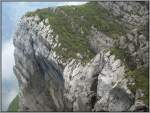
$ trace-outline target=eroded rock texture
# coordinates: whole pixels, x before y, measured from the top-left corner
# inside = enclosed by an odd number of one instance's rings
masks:
[[[65,61],[60,60],[61,56],[57,55],[53,48],[62,44],[58,40],[58,35],[53,36],[54,30],[51,25],[48,24],[48,19],[42,20],[37,16],[29,16],[31,17],[24,16],[21,20],[16,31],[14,38],[15,51],[14,55],[15,57],[15,61],[14,72],[17,77],[19,84],[20,91],[19,94],[19,107],[20,107],[19,111],[138,111],[138,109],[143,110],[147,110],[147,106],[141,99],[139,102],[139,98],[143,96],[143,92],[139,88],[134,94],[128,86],[129,81],[133,80],[126,77],[126,65],[135,69],[144,65],[148,65],[148,40],[147,36],[136,27],[129,32],[122,36],[118,39],[114,39],[93,27],[91,26],[90,34],[88,37],[90,46],[96,54],[87,64],[83,64],[81,59],[75,59],[71,58]],[[127,25],[130,24],[140,25],[147,22],[147,10],[145,5],[139,3],[129,2],[99,2],[98,4],[103,7],[108,8],[110,11],[112,8],[113,15],[117,16],[121,13],[124,15],[119,22],[127,21]],[[119,48],[124,50],[129,55],[130,59],[126,64],[123,59],[121,59],[111,52],[110,48]],[[137,8],[141,8],[139,14],[141,18],[128,15],[128,12],[136,10]],[[78,52],[76,56],[82,57]],[[129,20],[127,19],[133,17],[133,20]],[[136,9],[132,9],[133,6]],[[135,84],[134,82],[131,83]]]
[[[37,24],[35,20],[39,17],[37,17],[33,18],[33,17],[29,18],[24,18],[20,24],[16,33],[16,37],[14,39],[14,44],[16,48],[14,53],[15,57],[15,62],[14,71],[17,77],[19,82],[20,92],[20,110],[23,111],[63,111],[64,107],[63,100],[63,97],[64,83],[61,66],[60,68],[58,64],[51,56],[51,47],[52,47],[45,37],[43,38],[44,33],[48,35],[49,29],[42,24]],[[34,26],[35,27],[39,30],[37,31],[33,31],[35,30]],[[43,27],[45,31],[40,31]],[[31,24],[35,25],[33,26],[29,25]],[[26,22],[29,21],[28,23]],[[36,33],[38,32],[39,34]],[[39,33],[42,32],[41,34]]]

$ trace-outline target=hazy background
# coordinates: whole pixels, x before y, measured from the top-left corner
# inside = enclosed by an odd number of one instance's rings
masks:
[[[14,48],[12,40],[13,40],[13,35],[15,31],[17,23],[18,23],[20,18],[28,11],[32,11],[38,9],[38,8],[53,7],[61,6],[66,5],[78,5],[85,4],[85,2],[3,2],[2,5],[2,111],[7,111],[8,107],[10,103],[15,97],[18,93],[19,88],[18,87],[18,82],[13,72],[14,58],[13,53],[14,55]]]

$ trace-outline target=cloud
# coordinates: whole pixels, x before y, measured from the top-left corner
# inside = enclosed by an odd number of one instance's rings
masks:
[[[13,58],[14,47],[12,41],[13,40],[10,40],[6,42],[2,45],[2,76],[3,74],[2,78],[5,80],[8,80],[9,78],[10,77],[6,75],[9,75],[9,73],[12,73],[12,69],[14,64],[14,56]]]
[[[13,72],[14,58],[13,54],[14,52],[14,47],[12,41],[13,40],[8,40],[7,42],[3,43],[2,48],[2,110],[5,111],[7,110],[8,106],[15,96],[17,95],[18,91],[18,83],[16,78]]]
[[[88,2],[65,2],[64,5],[82,5]]]
[[[61,6],[70,5],[68,6],[75,5],[82,5],[88,3],[86,2],[59,2],[58,1],[57,6]]]
[[[18,3],[16,4],[24,6],[29,4],[29,2],[17,2],[14,4]]]

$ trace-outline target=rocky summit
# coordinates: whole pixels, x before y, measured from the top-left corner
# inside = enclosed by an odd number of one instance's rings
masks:
[[[148,52],[149,48],[148,19],[148,1],[138,2],[112,2],[89,2],[83,5],[75,6],[64,6],[53,8],[38,9],[33,12],[28,12],[23,16],[18,24],[13,40],[15,48],[14,54],[15,58],[14,72],[19,82],[19,109],[16,111],[148,111],[149,101],[149,71],[148,67],[149,63]]]

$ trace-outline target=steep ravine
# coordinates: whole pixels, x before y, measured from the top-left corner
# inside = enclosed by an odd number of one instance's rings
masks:
[[[148,13],[147,2],[143,3],[137,2],[91,2],[80,6],[66,6],[55,8],[38,9],[36,12],[29,12],[21,18],[14,36],[15,54],[14,52],[15,60],[14,72],[17,77],[19,84],[19,111],[148,111],[148,74],[149,76],[148,67],[148,41],[149,41],[147,24],[148,22]],[[129,16],[133,19],[128,20]]]

